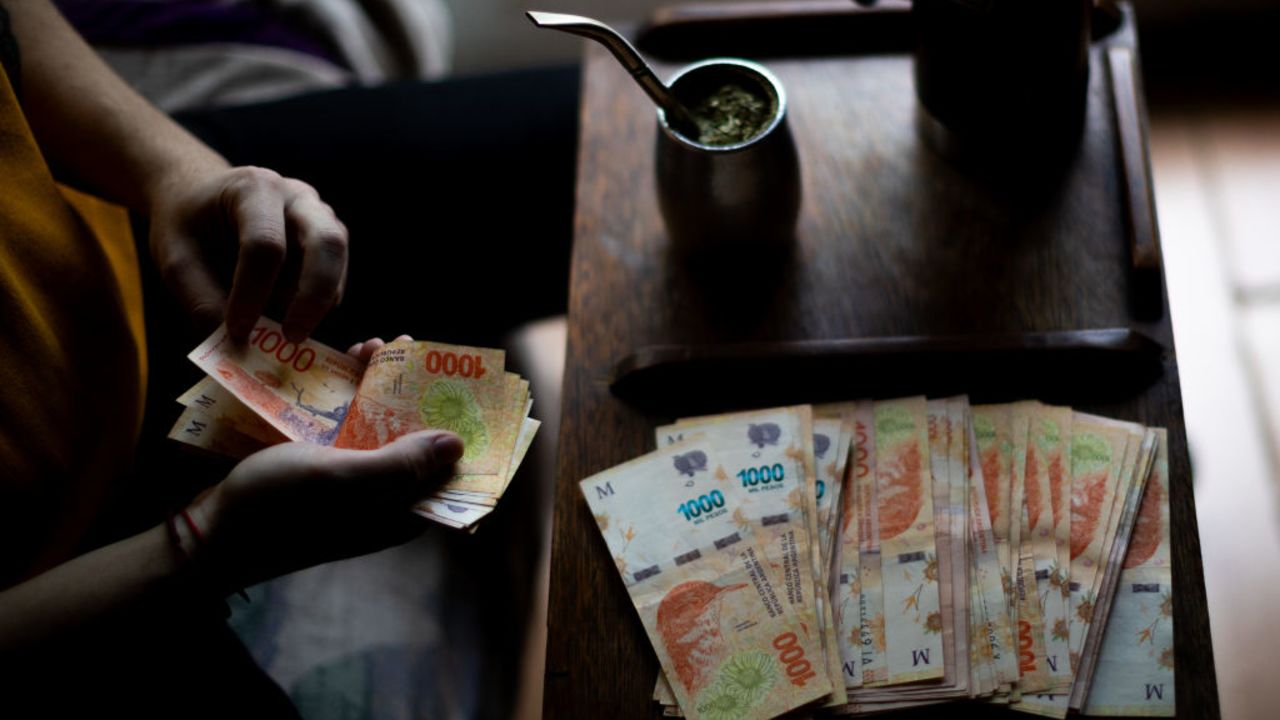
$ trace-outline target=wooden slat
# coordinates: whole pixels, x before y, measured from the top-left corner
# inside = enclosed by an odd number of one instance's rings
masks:
[[[1131,261],[1135,270],[1149,272],[1159,272],[1161,261],[1157,224],[1145,130],[1142,122],[1141,97],[1138,89],[1135,53],[1130,47],[1110,47],[1107,52],[1107,61],[1112,87],[1117,136],[1119,141],[1119,163],[1124,175],[1121,186],[1127,210],[1128,231],[1130,236]]]

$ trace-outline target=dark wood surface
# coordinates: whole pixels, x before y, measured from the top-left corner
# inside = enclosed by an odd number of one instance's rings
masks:
[[[1138,85],[1135,54],[1131,48],[1120,46],[1108,48],[1107,63],[1112,87],[1118,143],[1118,161],[1123,174],[1121,188],[1126,210],[1131,246],[1131,262],[1140,273],[1157,272],[1161,264],[1157,222],[1143,122],[1142,97]]]
[[[647,348],[685,345],[704,355],[710,346],[912,336],[962,338],[1101,328],[1132,328],[1159,345],[1157,374],[1115,383],[1057,364],[1011,394],[982,363],[973,363],[975,401],[1003,401],[1029,395],[1070,402],[1080,409],[1169,428],[1175,607],[1176,692],[1179,717],[1213,718],[1219,711],[1174,345],[1162,281],[1151,286],[1133,278],[1129,219],[1105,45],[1094,47],[1088,116],[1078,155],[1055,182],[956,169],[924,146],[916,130],[911,58],[904,53],[814,58],[771,58],[766,62],[785,84],[803,172],[804,201],[793,253],[784,261],[763,265],[732,255],[708,267],[677,261],[663,229],[653,187],[654,112],[641,92],[605,53],[589,47],[585,69],[568,343],[555,504],[544,717],[550,718],[649,718],[657,660],[577,486],[581,479],[653,449],[652,427],[675,418],[678,407],[620,398],[609,390],[621,362]],[[917,363],[912,371],[852,372],[782,389],[787,401],[828,401],[887,396],[886,387],[933,395],[954,390],[951,371],[921,372]],[[756,397],[780,398],[767,371],[719,410],[761,406]],[[1096,390],[1062,398],[1067,385]],[[697,396],[696,384],[680,391]]]
[[[747,401],[755,407],[784,405],[800,398],[825,397],[829,387],[847,382],[849,377],[876,377],[878,395],[891,397],[920,394],[921,377],[926,377],[930,395],[937,397],[965,394],[975,397],[1034,397],[1052,404],[1076,404],[1108,400],[1155,382],[1163,373],[1163,347],[1151,338],[1129,328],[1101,329],[994,335],[942,336],[938,335],[706,345],[646,346],[619,362],[610,387],[615,397],[642,410],[665,415],[692,416],[712,414],[744,402],[742,387],[753,388]],[[1045,377],[1056,378],[1046,387]]]

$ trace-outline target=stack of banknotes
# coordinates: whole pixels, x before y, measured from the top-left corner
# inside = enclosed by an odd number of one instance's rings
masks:
[[[185,408],[168,437],[210,452],[240,458],[279,442],[300,441],[341,448],[374,449],[408,433],[425,429],[445,429],[460,435],[466,447],[455,476],[415,507],[417,513],[452,528],[471,529],[494,509],[527,452],[540,423],[528,416],[533,405],[527,381],[504,369],[504,351],[406,340],[389,343],[371,356],[367,364],[343,352],[310,340],[297,344],[286,341],[278,324],[265,318],[257,323],[246,344],[234,344],[222,326],[188,356],[208,376],[177,399]]]
[[[667,715],[714,720],[773,717],[803,706],[817,714],[865,714],[963,700],[1061,719],[1072,709],[1088,714],[1168,716],[1174,712],[1172,605],[1166,431],[1033,402],[971,406],[966,398],[914,398],[781,408],[683,420],[655,430],[659,450],[581,481],[584,495],[662,666],[654,693]]]

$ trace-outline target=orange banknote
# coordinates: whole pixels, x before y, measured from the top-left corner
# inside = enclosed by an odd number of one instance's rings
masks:
[[[889,685],[941,678],[945,673],[939,586],[939,569],[934,524],[932,476],[929,465],[926,401],[924,396],[887,401],[877,401],[875,407],[876,476],[885,617],[886,656]]]
[[[188,356],[209,375],[177,400],[188,408],[169,436],[183,443],[238,458],[269,445],[290,440],[355,449],[373,449],[410,432],[426,429],[450,430],[463,438],[465,449],[457,474],[416,508],[422,515],[452,527],[470,528],[492,511],[527,452],[540,423],[528,416],[532,406],[528,382],[503,369],[503,351],[407,340],[392,342],[373,354],[368,363],[311,339],[300,344],[287,341],[277,323],[262,317],[244,343],[234,343],[222,326]]]

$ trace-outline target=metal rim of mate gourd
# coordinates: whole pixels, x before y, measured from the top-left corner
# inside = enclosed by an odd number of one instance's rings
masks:
[[[772,133],[783,121],[786,113],[787,101],[785,90],[779,79],[763,65],[739,58],[720,57],[710,58],[687,65],[676,71],[667,81],[667,86],[675,91],[680,80],[709,67],[721,66],[740,76],[752,77],[759,83],[760,89],[768,95],[768,99],[774,104],[769,122],[755,134],[746,140],[737,143],[714,145],[701,143],[674,130],[667,121],[665,111],[660,107],[656,109],[659,127],[665,135],[682,145],[702,152],[727,153],[743,150],[757,144]]]

